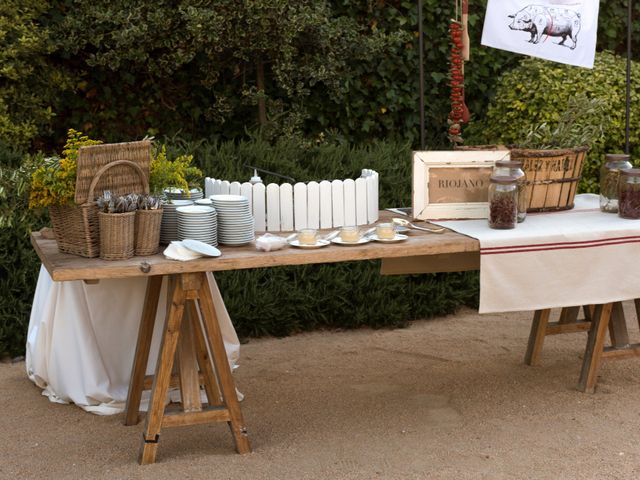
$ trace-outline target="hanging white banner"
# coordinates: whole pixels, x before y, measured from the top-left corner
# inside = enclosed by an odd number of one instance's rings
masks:
[[[572,65],[589,68],[593,67],[596,46],[599,0],[488,0],[481,44],[483,45]]]

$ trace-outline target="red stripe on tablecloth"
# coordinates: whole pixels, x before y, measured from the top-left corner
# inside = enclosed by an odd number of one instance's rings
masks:
[[[481,249],[481,255],[490,255],[529,252],[545,251],[569,249],[578,249],[600,247],[605,246],[625,244],[640,243],[640,237],[629,237],[632,239],[622,240],[618,240],[610,239],[597,241],[583,242],[574,242],[574,244],[558,244],[554,246],[554,244],[534,246],[505,247],[505,249],[499,249],[499,247],[492,247],[492,251],[488,251]]]
[[[613,237],[600,239],[568,242],[557,242],[533,244],[513,245],[494,247],[481,247],[481,252],[487,251],[513,249],[540,247],[551,247],[569,245],[580,245],[613,241],[624,240],[631,240],[640,239],[640,236],[623,236],[621,237]]]

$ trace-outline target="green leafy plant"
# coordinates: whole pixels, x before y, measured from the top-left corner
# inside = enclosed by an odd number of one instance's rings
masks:
[[[161,195],[166,188],[179,188],[188,194],[190,185],[202,179],[202,173],[199,168],[192,165],[193,155],[187,154],[178,155],[174,160],[170,160],[167,155],[166,145],[161,145],[155,152],[151,161],[149,182],[151,194]]]
[[[558,122],[554,125],[545,122],[529,130],[523,132],[522,136],[523,140],[518,142],[518,146],[524,148],[549,149],[572,148],[582,146],[590,146],[603,139],[606,125],[610,122],[605,100],[600,98],[588,98],[584,93],[569,98],[567,109],[560,116]]]

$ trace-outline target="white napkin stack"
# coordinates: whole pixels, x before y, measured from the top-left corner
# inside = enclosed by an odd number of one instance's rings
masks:
[[[269,233],[265,233],[265,234],[259,237],[255,240],[256,250],[263,251],[267,252],[281,249],[287,245],[287,238],[282,237],[274,235]]]

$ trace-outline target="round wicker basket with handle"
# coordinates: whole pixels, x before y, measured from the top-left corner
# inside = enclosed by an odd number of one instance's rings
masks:
[[[108,260],[131,258],[134,254],[135,230],[135,212],[117,213],[110,213],[98,212],[99,224],[100,258]],[[142,186],[143,193],[148,194],[149,190],[148,181],[141,167],[135,163],[127,160],[119,160],[110,163],[102,167],[96,174],[90,185],[87,198],[91,199],[95,198],[95,189],[103,174],[110,169],[124,165],[129,166],[137,174]]]

